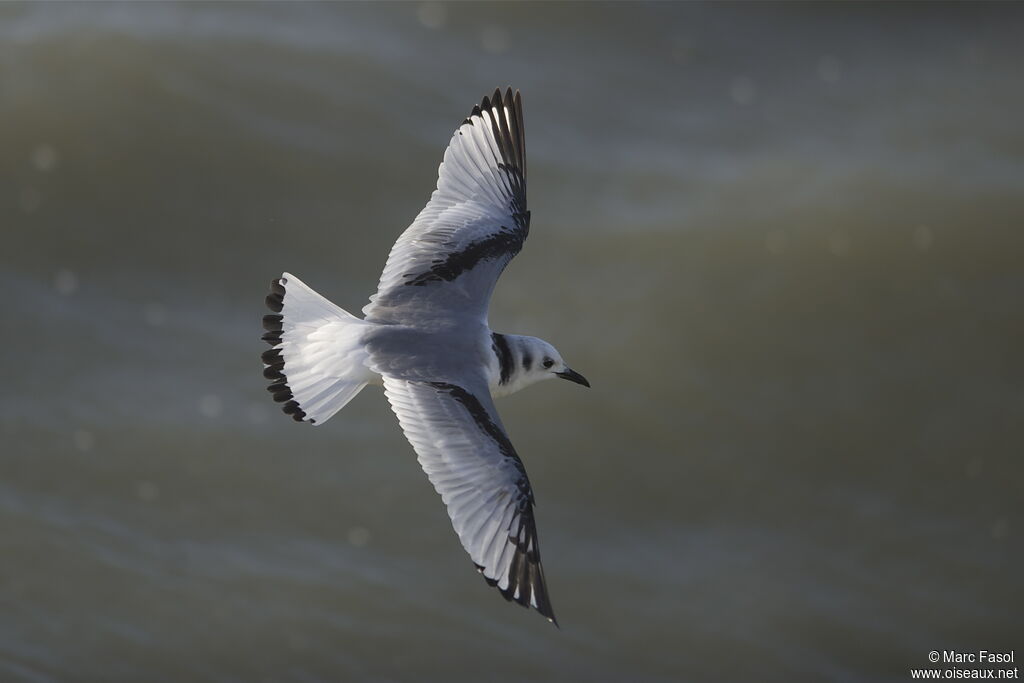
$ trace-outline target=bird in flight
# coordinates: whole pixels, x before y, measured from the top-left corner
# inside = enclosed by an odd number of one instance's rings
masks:
[[[488,323],[488,303],[500,274],[521,248],[530,230],[530,213],[527,209],[524,127],[520,94],[509,89],[484,98],[453,134],[438,171],[438,182],[429,202],[392,247],[377,288],[359,319],[327,300],[288,272],[273,281],[266,303],[273,313],[264,317],[264,340],[273,347],[262,355],[271,395],[294,420],[322,425],[368,384],[380,384],[424,471],[444,502],[457,535],[479,572],[505,599],[534,609],[557,625],[545,583],[537,537],[532,489],[522,462],[505,431],[491,398],[508,395],[543,379],[558,377],[589,387],[587,380],[568,366],[554,346],[538,338],[492,332]]]

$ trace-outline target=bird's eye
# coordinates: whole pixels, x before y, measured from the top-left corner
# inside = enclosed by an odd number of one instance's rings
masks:
[[[548,369],[552,367],[554,363],[553,359],[549,358],[545,358],[542,363],[542,364],[545,369]]]

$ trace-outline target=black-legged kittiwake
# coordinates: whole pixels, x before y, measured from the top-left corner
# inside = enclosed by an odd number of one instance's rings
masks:
[[[492,400],[556,375],[588,387],[587,379],[568,367],[554,346],[535,337],[494,333],[488,325],[488,302],[502,270],[520,250],[529,232],[530,213],[527,209],[524,129],[520,94],[509,89],[484,98],[453,135],[439,168],[437,186],[428,203],[391,249],[376,292],[359,319],[335,305],[287,272],[274,282],[266,303],[275,313],[264,316],[265,340],[274,347],[262,355],[273,396],[295,420],[322,425],[368,384],[383,384],[384,392],[429,479],[443,499],[457,535],[480,573],[509,600],[531,607],[555,623],[540,560],[532,490],[524,466],[507,435]]]

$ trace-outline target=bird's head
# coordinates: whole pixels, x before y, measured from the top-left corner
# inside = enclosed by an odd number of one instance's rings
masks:
[[[524,369],[535,377],[535,381],[555,377],[565,379],[590,388],[588,380],[581,374],[570,368],[555,347],[546,341],[532,337],[524,337],[527,342],[526,347],[522,351],[521,362]]]

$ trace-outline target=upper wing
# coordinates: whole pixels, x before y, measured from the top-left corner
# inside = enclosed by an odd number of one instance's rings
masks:
[[[481,380],[466,388],[452,383],[400,379],[384,375],[384,390],[405,434],[417,453],[419,462],[446,505],[455,530],[474,563],[490,585],[497,586],[505,598],[524,606],[532,606],[555,624],[541,565],[533,507],[533,495],[525,470],[498,418],[485,383]]]
[[[519,252],[529,230],[529,213],[526,207],[526,170],[521,96],[508,89],[503,96],[497,89],[491,98],[486,97],[455,132],[439,167],[437,187],[427,205],[393,245],[376,291],[363,311],[367,320],[400,322],[416,319],[472,316],[486,321],[488,303],[496,281],[509,261]]]

